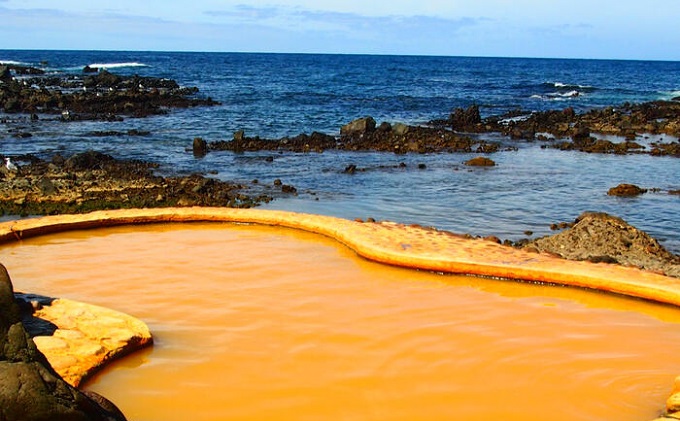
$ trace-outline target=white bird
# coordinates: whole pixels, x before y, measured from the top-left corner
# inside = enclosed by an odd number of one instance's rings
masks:
[[[13,163],[11,161],[9,157],[5,157],[5,165],[8,171],[14,172],[18,171],[18,167]]]

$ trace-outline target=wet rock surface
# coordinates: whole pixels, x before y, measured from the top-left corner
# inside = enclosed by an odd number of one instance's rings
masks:
[[[607,194],[611,196],[630,197],[638,196],[647,192],[648,190],[632,184],[620,184],[608,190]]]
[[[251,207],[271,200],[271,196],[255,192],[251,193],[246,186],[222,181],[197,174],[185,176],[163,177],[155,175],[156,164],[140,161],[115,159],[109,155],[93,151],[89,151],[66,158],[57,153],[49,162],[32,156],[17,157],[16,161],[28,162],[12,172],[4,166],[0,168],[0,213],[15,215],[44,215],[64,213],[78,213],[104,209],[182,206],[204,206]]]
[[[560,233],[530,241],[522,245],[523,249],[551,253],[572,260],[585,260],[596,262],[610,263],[636,267],[665,274],[665,275],[680,278],[680,257],[668,251],[655,239],[621,219],[604,213],[586,212],[579,216],[571,227]]]
[[[502,150],[516,150],[512,142],[521,141],[545,141],[542,147],[605,154],[648,154],[654,156],[680,157],[680,142],[673,140],[666,142],[657,141],[644,145],[635,140],[646,135],[667,135],[680,138],[680,101],[658,101],[635,105],[625,104],[618,108],[611,107],[578,114],[571,108],[566,109],[532,113],[517,111],[506,115],[481,118],[478,106],[454,109],[448,119],[431,121],[424,125],[409,125],[385,122],[379,124],[370,116],[360,118],[341,126],[339,137],[316,132],[277,139],[268,139],[246,136],[243,130],[235,133],[233,139],[209,142],[207,150],[243,152],[267,150],[274,151],[307,152],[321,152],[328,150],[393,152],[398,154],[413,153],[492,153]],[[503,142],[483,140],[479,135],[491,133],[505,136]],[[622,137],[623,141],[617,142],[602,136]]]
[[[539,112],[526,112],[519,110],[499,116],[491,116],[482,120],[477,106],[472,106],[466,109],[459,108],[453,111],[447,119],[429,121],[430,126],[443,129],[449,129],[463,133],[499,133],[512,139],[555,141],[545,146],[565,150],[575,150],[592,153],[624,154],[629,153],[647,153],[654,156],[669,156],[680,157],[680,144],[677,140],[669,142],[653,142],[648,149],[633,140],[645,134],[658,135],[669,135],[676,138],[680,137],[680,101],[656,101],[638,104],[627,103],[617,107],[607,107],[578,114],[571,108]],[[615,142],[599,137],[609,135],[625,138],[623,142]]]
[[[448,129],[406,125],[401,123],[393,124],[385,122],[376,127],[375,122],[370,116],[349,123],[341,128],[341,134],[338,138],[322,133],[314,132],[310,135],[305,134],[277,139],[263,139],[259,137],[247,137],[243,131],[236,132],[232,140],[213,141],[208,143],[208,151],[230,151],[237,152],[260,151],[316,152],[320,153],[328,150],[389,152],[398,154],[415,153],[456,152],[467,153],[471,152],[484,153],[492,153],[500,150],[501,146],[498,142],[485,141],[458,134]]]
[[[42,353],[38,349],[21,322],[21,313],[14,296],[12,283],[6,269],[0,264],[0,376],[3,380],[0,384],[0,419],[5,420],[39,421],[46,420],[102,420],[112,421],[126,419],[115,405],[101,396],[91,392],[86,394],[69,385],[56,373]]]
[[[485,157],[476,157],[472,159],[465,162],[465,165],[469,166],[484,167],[492,167],[496,165],[494,161],[489,158]]]
[[[142,117],[166,113],[168,108],[182,108],[217,105],[218,103],[210,98],[197,97],[198,89],[194,87],[180,87],[176,81],[162,78],[116,75],[105,70],[83,74],[60,76],[47,76],[39,69],[29,68],[0,66],[0,109],[9,114],[22,113],[31,114],[35,120],[40,115],[57,115],[59,119],[66,122],[88,120],[118,121],[125,117]],[[29,74],[35,76],[19,78],[12,76],[11,70],[20,76]]]

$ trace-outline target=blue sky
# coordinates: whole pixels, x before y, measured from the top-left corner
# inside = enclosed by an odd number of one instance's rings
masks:
[[[365,0],[273,0],[269,1],[221,0],[96,0],[0,0],[0,49],[62,49],[263,52],[343,53],[586,58],[680,60],[680,0],[464,0],[397,0],[369,2]]]

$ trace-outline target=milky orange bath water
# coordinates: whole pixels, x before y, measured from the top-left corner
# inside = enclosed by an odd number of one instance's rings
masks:
[[[124,311],[145,320],[155,336],[155,346],[112,365],[84,386],[112,399],[131,420],[518,420],[650,420],[660,412],[680,366],[680,309],[577,289],[440,275],[389,267],[365,261],[331,239],[287,229],[219,224],[177,224],[124,227],[66,233],[28,240],[0,248],[0,259],[8,268],[17,290],[80,300]]]

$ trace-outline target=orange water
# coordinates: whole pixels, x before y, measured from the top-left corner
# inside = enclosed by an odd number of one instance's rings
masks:
[[[351,251],[324,237],[285,229],[215,224],[188,224],[127,227],[51,235],[0,248],[0,260],[8,267],[16,289],[82,300],[127,312],[147,321],[155,336],[155,346],[118,362],[86,385],[118,403],[131,421],[150,420],[583,420],[650,420],[658,414],[680,369],[680,310],[581,290],[431,274],[383,266],[357,258]]]

